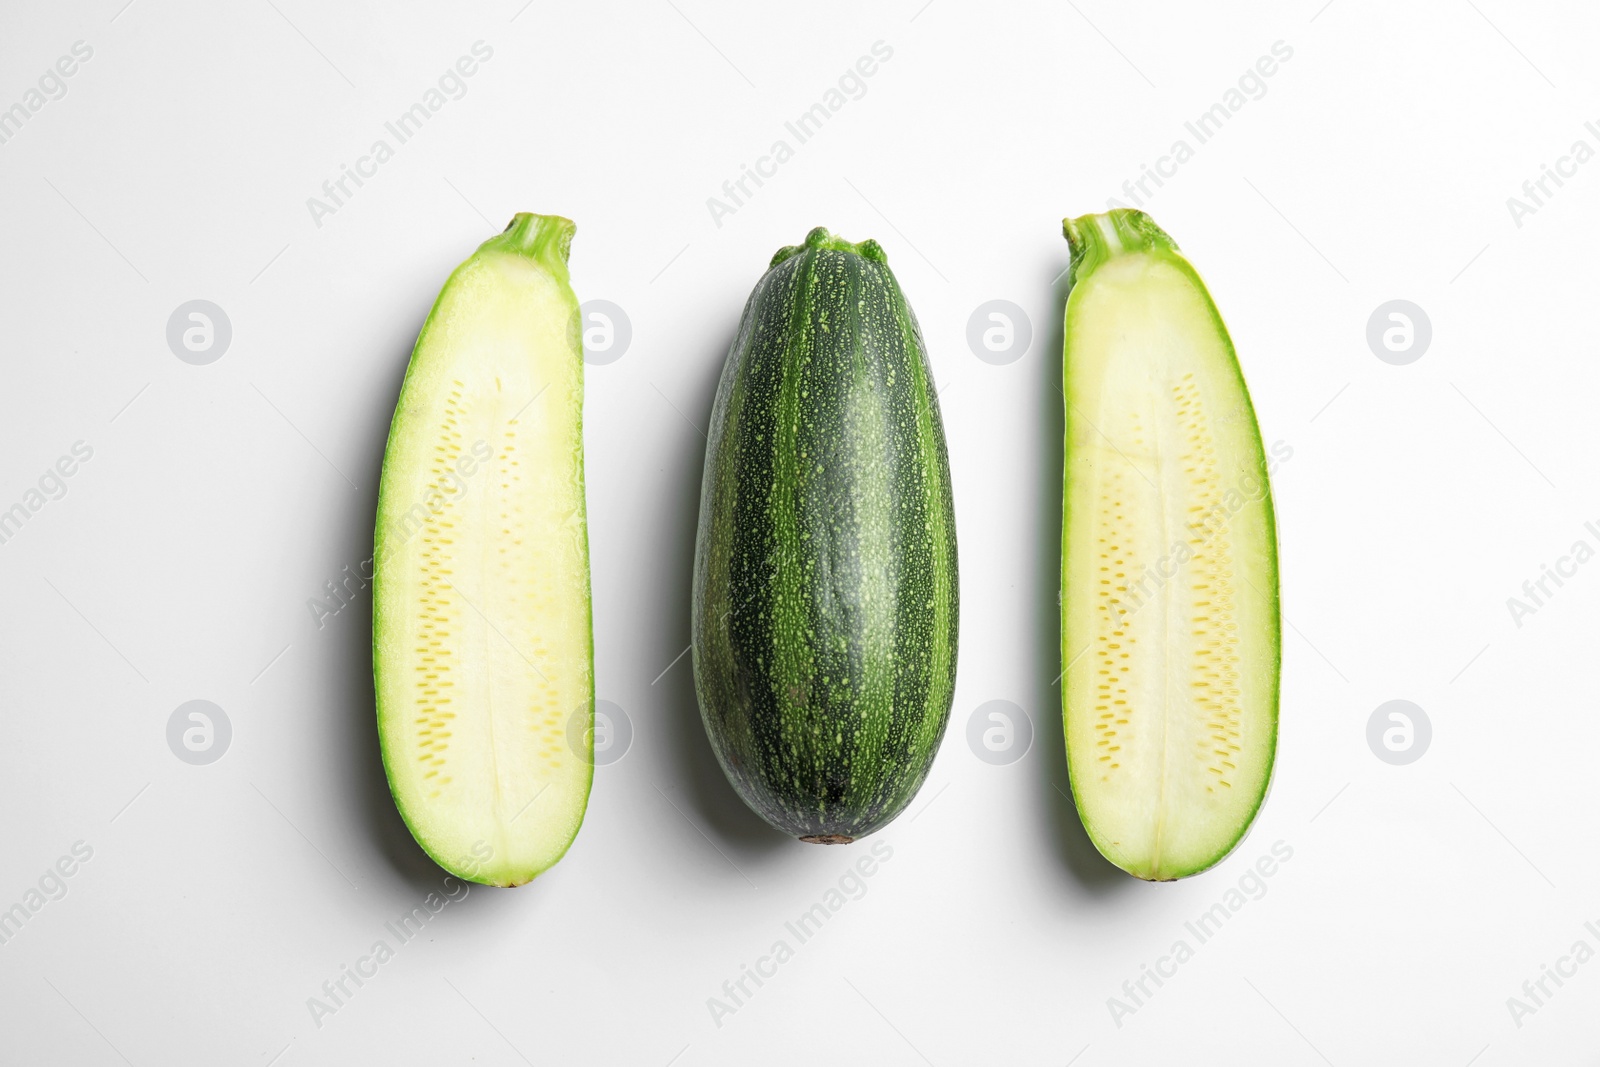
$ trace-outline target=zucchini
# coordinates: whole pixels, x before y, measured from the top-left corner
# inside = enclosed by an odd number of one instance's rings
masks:
[[[741,798],[774,828],[810,843],[844,843],[880,829],[905,809],[925,779],[947,724],[956,673],[958,601],[955,525],[945,438],[921,331],[876,241],[851,244],[817,227],[802,243],[779,250],[749,298],[723,370],[712,413],[701,499],[693,588],[693,664],[703,721],[722,767]]]
[[[575,226],[564,218],[519,213],[503,233],[487,241],[450,276],[419,334],[395,411],[383,463],[375,547],[373,660],[383,764],[396,805],[419,844],[441,866],[460,877],[500,887],[526,883],[560,859],[581,826],[592,779],[593,653],[582,442],[583,365],[577,302],[568,282],[567,255]]]
[[[1274,761],[1278,716],[1280,637],[1275,521],[1260,433],[1230,337],[1202,281],[1168,236],[1143,212],[1123,209],[1063,221],[1073,258],[1064,326],[1065,466],[1063,500],[1062,639],[1065,738],[1073,796],[1088,834],[1105,858],[1138,878],[1169,881],[1217,864],[1241,840],[1265,797]]]

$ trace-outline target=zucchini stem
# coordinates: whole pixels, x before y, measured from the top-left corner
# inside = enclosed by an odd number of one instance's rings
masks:
[[[1146,213],[1133,209],[1120,208],[1104,213],[1063,219],[1063,232],[1069,244],[1071,259],[1068,282],[1069,289],[1079,276],[1118,255],[1137,252],[1178,252],[1177,244]]]

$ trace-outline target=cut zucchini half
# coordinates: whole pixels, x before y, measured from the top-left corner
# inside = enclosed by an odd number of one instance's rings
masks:
[[[395,803],[418,842],[447,871],[482,884],[508,886],[526,883],[561,859],[581,826],[592,779],[593,656],[582,438],[583,363],[577,303],[568,281],[567,254],[575,226],[564,218],[522,214],[452,273],[420,332],[394,416],[383,464],[374,559],[374,667],[381,752]]]
[[[1062,585],[1063,707],[1069,773],[1076,805],[1091,839],[1108,860],[1143,880],[1173,880],[1216,865],[1242,839],[1266,795],[1274,760],[1278,716],[1280,641],[1276,531],[1264,453],[1257,422],[1228,333],[1200,278],[1169,237],[1140,211],[1117,210],[1063,221],[1073,260],[1064,327],[1065,448]]]

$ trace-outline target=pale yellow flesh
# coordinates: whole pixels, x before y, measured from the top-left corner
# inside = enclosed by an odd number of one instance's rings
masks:
[[[565,852],[582,821],[592,774],[592,652],[581,442],[582,360],[573,344],[571,294],[536,263],[515,254],[481,252],[453,275],[418,345],[385,461],[375,617],[378,662],[407,667],[378,671],[380,725],[391,789],[411,828],[426,849],[447,868],[496,884],[520,884],[547,868]]]
[[[1086,826],[1106,857],[1139,877],[1178,878],[1215,863],[1237,842],[1261,801],[1271,766],[1275,734],[1278,645],[1274,538],[1257,428],[1229,349],[1205,294],[1188,274],[1160,255],[1123,254],[1100,266],[1073,292],[1068,317],[1068,482],[1063,604],[1067,742],[1074,793]]]

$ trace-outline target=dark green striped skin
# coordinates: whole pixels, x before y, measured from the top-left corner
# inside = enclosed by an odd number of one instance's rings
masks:
[[[958,606],[956,539],[946,444],[921,331],[876,241],[849,244],[819,229],[776,255],[748,301],[720,380],[708,440],[694,576],[693,659],[700,708],[713,747],[736,792],[771,825],[789,835],[832,844],[878,831],[905,809],[925,779],[947,724],[956,673]]]

